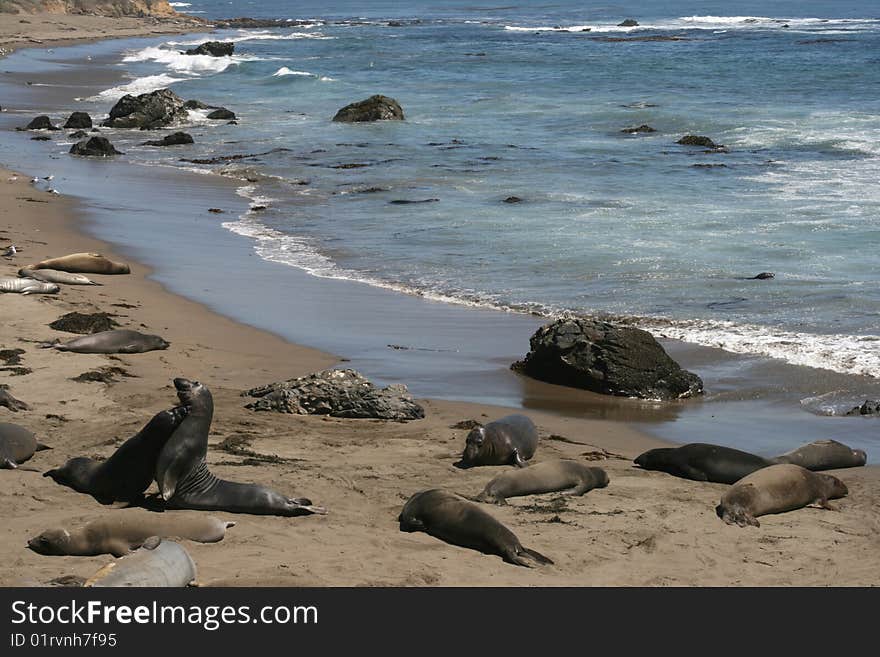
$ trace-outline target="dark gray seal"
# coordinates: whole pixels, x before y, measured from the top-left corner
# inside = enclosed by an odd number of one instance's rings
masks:
[[[466,439],[466,446],[460,461],[454,464],[457,468],[467,468],[488,465],[514,465],[520,467],[525,466],[527,460],[532,458],[537,447],[539,438],[537,428],[530,418],[521,414],[512,414],[471,430]]]
[[[422,531],[448,543],[500,556],[508,563],[528,567],[538,564],[553,564],[550,559],[533,550],[523,547],[517,537],[501,523],[475,504],[453,493],[440,489],[431,489],[414,494],[404,506],[398,518],[400,530],[406,532]]]
[[[848,495],[847,485],[835,477],[825,474],[818,474],[794,464],[777,464],[757,471],[742,479],[725,493],[716,509],[716,514],[728,524],[760,526],[756,518],[761,515],[781,513],[801,508],[811,504],[817,504],[826,509],[835,510],[827,501]]]
[[[92,495],[99,503],[110,504],[117,502],[135,502],[140,500],[153,481],[155,466],[160,452],[172,434],[187,415],[186,407],[176,407],[156,414],[137,434],[126,441],[105,461],[99,462],[87,457],[78,457],[71,459],[62,467],[45,472],[43,476],[52,478],[56,483],[70,487],[78,492]]]
[[[716,445],[700,443],[693,443],[674,448],[658,448],[647,451],[637,457],[633,462],[646,470],[659,470],[675,476],[693,480],[727,484],[732,484],[755,471],[770,466],[773,462],[756,455],[731,448]]]
[[[40,345],[44,348],[54,348],[60,351],[91,354],[134,354],[167,349],[171,344],[159,336],[144,334],[137,331],[125,329],[112,329],[73,339],[63,343],[58,340]]]
[[[0,423],[0,469],[15,469],[32,457],[35,452],[52,448],[38,442],[34,434],[25,428],[11,423]]]
[[[868,457],[864,450],[851,448],[844,444],[833,440],[819,440],[807,444],[772,459],[775,463],[792,463],[813,471],[864,466]]]
[[[580,496],[593,489],[607,487],[610,478],[602,468],[590,467],[573,460],[558,459],[530,465],[529,467],[505,472],[492,479],[475,499],[476,501],[499,504],[506,504],[506,498],[552,492],[560,492],[565,495]]]
[[[312,505],[310,500],[303,498],[289,498],[263,486],[225,481],[218,478],[209,471],[206,462],[208,435],[213,415],[213,400],[210,391],[197,381],[178,378],[174,380],[180,402],[187,408],[188,415],[174,432],[161,451],[156,463],[155,476],[162,497],[169,508],[185,509],[214,510],[263,515],[295,516],[326,512],[323,508]]]

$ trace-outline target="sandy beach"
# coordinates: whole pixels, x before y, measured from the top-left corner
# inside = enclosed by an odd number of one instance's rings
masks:
[[[89,577],[112,557],[46,557],[27,550],[26,540],[51,527],[82,524],[106,514],[120,513],[39,474],[75,456],[107,457],[155,413],[177,403],[171,380],[178,376],[200,380],[213,391],[215,406],[208,459],[212,472],[226,479],[264,484],[294,497],[305,496],[329,510],[327,515],[292,518],[213,514],[237,522],[220,544],[185,544],[198,566],[200,586],[856,586],[880,585],[880,466],[835,471],[848,486],[849,496],[836,502],[839,513],[813,507],[762,518],[760,529],[724,525],[713,510],[727,486],[689,481],[633,467],[633,457],[662,443],[621,421],[585,419],[529,410],[542,435],[535,462],[568,457],[607,469],[611,485],[572,499],[551,494],[513,499],[506,507],[485,507],[530,547],[550,557],[555,565],[527,569],[417,533],[400,533],[396,517],[411,494],[435,486],[474,496],[502,467],[453,468],[468,431],[451,427],[468,418],[484,422],[512,412],[506,407],[422,399],[427,418],[407,423],[258,413],[244,408],[242,390],[343,364],[341,357],[293,344],[275,335],[233,321],[164,289],[143,265],[125,258],[131,265],[131,276],[94,276],[103,286],[65,286],[59,295],[0,295],[0,349],[22,349],[20,370],[0,369],[0,382],[32,408],[15,414],[0,406],[0,422],[21,423],[54,449],[38,452],[26,465],[41,472],[0,470],[0,498],[5,520],[0,536],[0,586],[46,586],[62,576]],[[82,229],[83,207],[75,200],[34,188],[26,175],[0,169],[0,247],[13,243],[23,250],[12,259],[0,259],[0,276],[15,275],[20,267],[47,257],[87,251],[122,260],[112,246],[87,236]],[[76,337],[47,327],[50,322],[69,312],[111,312],[122,327],[160,335],[172,343],[169,350],[122,356],[83,355],[39,348],[40,342]],[[72,26],[83,39],[163,33],[136,30],[193,31],[181,25],[133,23],[87,17],[29,17],[29,26],[3,20],[0,44],[5,48],[68,37]],[[80,373],[117,369],[110,383],[73,381]],[[218,446],[229,437],[243,441],[249,454],[226,452]],[[538,384],[542,395],[553,395],[554,387]],[[16,161],[7,153],[2,164],[14,169]]]

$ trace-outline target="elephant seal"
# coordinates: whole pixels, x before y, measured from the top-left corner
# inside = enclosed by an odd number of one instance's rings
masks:
[[[46,450],[51,448],[38,442],[33,433],[21,426],[10,423],[0,423],[0,469],[16,469],[22,463],[30,459],[36,451]]]
[[[593,489],[607,487],[610,478],[603,469],[596,467],[588,467],[577,461],[560,459],[530,465],[529,467],[505,472],[492,479],[475,499],[475,501],[506,505],[506,498],[552,492],[560,492],[565,495],[580,496]]]
[[[143,353],[155,350],[165,350],[171,344],[159,336],[144,334],[137,331],[126,329],[114,329],[95,333],[63,342],[59,340],[42,344],[42,348],[54,348],[60,351],[91,354],[130,354]]]
[[[134,436],[125,441],[109,458],[101,462],[85,457],[72,458],[62,467],[45,472],[43,476],[52,478],[56,483],[67,486],[81,493],[91,494],[101,504],[111,504],[116,501],[133,502],[140,499],[153,481],[156,462],[160,452],[172,434],[186,416],[187,410],[183,407],[176,407],[157,414]]]
[[[22,278],[32,279],[49,283],[72,285],[100,285],[82,274],[72,273],[49,269],[34,269],[26,267],[19,270],[18,275]]]
[[[60,288],[57,284],[45,282],[28,278],[4,277],[0,277],[0,292],[11,293],[19,293],[24,295],[35,294],[55,294],[59,292]]]
[[[538,564],[553,564],[551,560],[538,552],[523,547],[517,537],[500,522],[473,503],[453,493],[440,489],[430,489],[414,494],[405,504],[398,518],[400,530],[404,532],[422,531],[448,543],[500,556],[508,563],[528,567]]]
[[[819,440],[807,444],[772,459],[775,463],[792,463],[813,471],[864,466],[867,459],[866,451],[859,449],[853,449],[842,443],[832,440]]]
[[[44,260],[32,266],[33,269],[50,269],[73,273],[90,274],[130,274],[130,267],[126,264],[112,261],[100,254],[94,253],[75,253],[60,257]]]
[[[518,467],[526,466],[525,462],[533,456],[537,447],[539,438],[537,429],[531,419],[522,414],[512,414],[488,423],[482,427],[474,428],[467,436],[465,449],[459,462],[454,463],[455,467],[464,469],[476,466],[491,465],[514,465]]]
[[[716,509],[716,514],[728,524],[760,526],[756,518],[762,515],[780,513],[801,508],[814,503],[831,510],[828,500],[844,497],[848,494],[848,489],[842,481],[830,475],[815,473],[795,464],[777,464],[759,470],[747,476],[733,486],[725,493]]]
[[[727,484],[732,484],[755,471],[773,465],[773,462],[756,455],[731,448],[703,443],[692,443],[675,448],[658,448],[647,451],[637,457],[633,462],[646,470],[659,470],[675,476],[693,480]]]
[[[140,547],[151,536],[182,538],[204,543],[213,543],[223,540],[227,528],[234,526],[235,522],[226,522],[212,516],[187,511],[156,513],[140,510],[113,511],[112,512],[79,528],[69,530],[60,528],[47,530],[28,541],[28,548],[39,554],[49,556],[94,556],[102,554],[111,554],[116,557],[121,557]]]
[[[14,413],[23,410],[30,410],[29,404],[17,399],[10,393],[7,390],[0,388],[0,406],[4,406]]]
[[[147,539],[139,549],[132,553],[103,567],[84,583],[84,587],[184,587],[194,582],[197,575],[196,565],[186,550],[176,542],[154,536]]]
[[[169,508],[225,511],[229,512],[268,515],[294,516],[326,513],[325,509],[313,505],[310,500],[303,498],[289,498],[275,491],[256,484],[244,484],[222,480],[212,474],[206,464],[208,436],[213,414],[213,399],[209,390],[197,381],[175,378],[174,383],[180,402],[187,408],[188,414],[163,447],[156,462],[155,477],[162,497]]]

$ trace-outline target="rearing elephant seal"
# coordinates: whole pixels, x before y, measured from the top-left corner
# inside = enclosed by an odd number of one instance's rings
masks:
[[[458,468],[469,468],[474,466],[495,465],[514,465],[520,467],[526,466],[525,461],[532,458],[537,447],[539,438],[537,429],[531,419],[522,414],[512,414],[471,430],[466,439],[466,446],[460,461],[454,464]]]
[[[215,517],[199,513],[183,511],[156,513],[138,510],[115,511],[76,529],[50,529],[29,540],[28,547],[39,554],[49,556],[91,556],[106,554],[120,557],[143,545],[146,539],[152,536],[181,538],[204,543],[213,543],[223,540],[227,528],[234,526],[234,522],[222,521]]]
[[[51,448],[38,442],[33,433],[21,426],[10,423],[0,423],[0,469],[16,469],[22,463],[30,459],[36,451],[46,450]]]
[[[727,484],[732,484],[755,471],[770,466],[773,462],[753,454],[722,446],[700,443],[692,443],[675,448],[661,448],[649,450],[636,458],[634,463],[647,470],[659,470],[675,476],[693,480]]]
[[[155,476],[161,494],[169,508],[211,510],[264,515],[295,516],[326,512],[322,507],[312,506],[311,500],[303,498],[289,498],[260,485],[231,482],[219,479],[210,472],[206,463],[208,436],[213,414],[213,400],[210,391],[200,383],[177,377],[174,382],[181,403],[187,407],[188,415],[174,432],[161,451],[156,463]]]
[[[603,469],[596,467],[588,467],[577,461],[560,459],[530,465],[529,467],[505,472],[492,479],[475,499],[480,502],[506,504],[506,498],[551,492],[560,492],[565,495],[580,496],[593,489],[607,487],[610,478]]]
[[[477,550],[486,554],[500,555],[507,563],[528,567],[538,564],[553,564],[550,559],[533,550],[523,547],[517,537],[501,523],[476,505],[457,495],[441,489],[431,489],[414,494],[407,502],[398,517],[401,531],[408,532],[422,531],[451,544]]]
[[[50,269],[74,273],[91,274],[130,274],[130,267],[126,264],[112,261],[100,254],[94,253],[75,253],[60,257],[44,260],[32,266],[33,269]]]
[[[826,509],[832,509],[827,500],[845,497],[849,491],[842,481],[830,475],[818,474],[794,464],[777,464],[757,471],[738,482],[727,491],[716,508],[716,514],[728,524],[760,526],[756,518],[762,515],[791,511],[815,503]]]
[[[102,504],[111,504],[116,501],[138,501],[152,482],[158,456],[167,441],[186,416],[186,407],[177,407],[157,413],[137,434],[126,441],[106,461],[98,462],[86,457],[71,458],[63,467],[45,472],[43,476],[52,478],[55,482],[72,488],[78,492],[89,494]]]
[[[57,341],[42,344],[42,348],[54,348],[60,351],[91,354],[133,354],[166,349],[170,346],[169,342],[156,335],[143,334],[137,331],[125,329],[112,329],[114,330],[103,331],[72,339],[66,342]]]
[[[807,444],[772,459],[775,463],[792,463],[813,471],[863,466],[866,462],[867,456],[865,450],[853,449],[835,440],[819,440]]]

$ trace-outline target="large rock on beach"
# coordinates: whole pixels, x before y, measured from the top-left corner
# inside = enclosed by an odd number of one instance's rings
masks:
[[[235,45],[234,42],[209,41],[201,44],[194,48],[186,50],[184,54],[189,55],[206,55],[216,57],[230,56],[233,54]]]
[[[523,360],[513,364],[512,369],[542,381],[611,395],[663,400],[686,398],[702,393],[703,383],[698,376],[681,368],[666,352],[650,333],[636,328],[614,325],[604,321],[586,318],[559,319],[540,328],[530,339],[531,350]]]
[[[70,115],[63,127],[66,129],[89,129],[93,127],[93,123],[89,114],[85,112],[77,111]]]
[[[167,88],[136,96],[126,95],[119,100],[110,111],[109,118],[102,123],[103,126],[118,128],[129,128],[152,129],[167,126],[175,122],[187,119],[188,115],[184,105],[184,101]]]
[[[73,145],[69,152],[72,154],[82,156],[103,157],[123,154],[116,149],[106,137],[92,137],[87,140],[83,140]]]
[[[696,146],[708,148],[717,148],[721,147],[708,137],[695,135],[685,135],[676,142],[681,145],[692,146]]]
[[[367,122],[383,120],[404,120],[404,114],[402,108],[395,99],[382,95],[375,95],[362,101],[349,104],[338,111],[332,120],[338,122]]]
[[[420,419],[425,416],[424,409],[414,401],[404,385],[393,385],[380,389],[356,371],[349,369],[323,371],[296,379],[275,383],[246,391],[243,395],[258,398],[254,402],[247,404],[247,408],[254,410],[270,410],[280,412],[307,415],[327,415],[343,418],[367,418],[402,421]]]
[[[165,136],[162,140],[150,140],[145,142],[141,145],[157,146],[162,147],[178,145],[194,144],[194,139],[190,134],[183,132],[176,132]]]
[[[25,128],[27,130],[61,130],[57,126],[53,125],[49,116],[41,115],[36,117],[31,121],[28,124]]]

